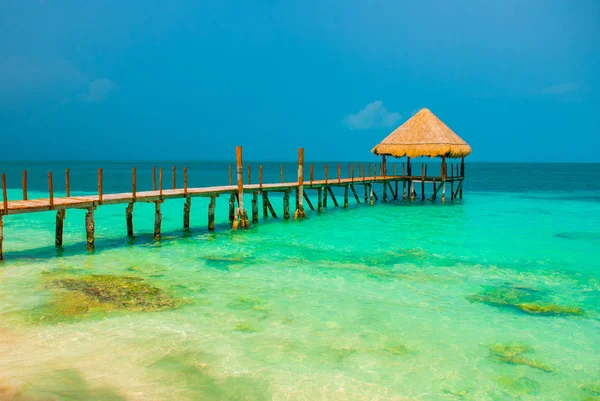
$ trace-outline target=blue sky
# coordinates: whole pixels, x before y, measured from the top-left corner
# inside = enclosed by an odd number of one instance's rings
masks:
[[[304,146],[307,160],[370,160],[370,148],[416,111],[426,106],[473,146],[471,161],[600,161],[600,1],[561,1],[353,1],[170,1],[4,0],[0,2],[0,130],[2,159],[232,159],[235,145],[243,145],[246,160],[294,160],[299,146]]]

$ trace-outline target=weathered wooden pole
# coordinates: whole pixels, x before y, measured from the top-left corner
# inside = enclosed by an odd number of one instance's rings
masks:
[[[53,183],[52,172],[49,172],[48,175],[49,196],[49,201],[50,209],[53,209],[54,207],[54,200]]]
[[[55,246],[58,247],[62,247],[63,243],[64,220],[66,214],[65,209],[57,210],[56,217],[55,242]]]
[[[328,190],[327,192],[328,176],[328,166],[326,163],[324,167],[325,177],[325,184],[323,188],[324,192],[323,197],[323,207],[326,208],[327,206]]]
[[[370,204],[373,205],[374,203],[374,194],[372,186],[372,184],[369,184],[370,198]]]
[[[4,226],[3,217],[3,213],[0,213],[0,261],[4,260],[3,253],[3,238],[4,240],[3,232]]]
[[[126,208],[126,215],[127,235],[129,237],[133,237],[134,235],[133,222],[133,213],[134,203],[130,202]]]
[[[208,231],[212,232],[215,228],[215,215],[216,199],[216,195],[212,195],[210,199],[209,205],[208,208]],[[189,223],[188,221],[188,225],[189,227]]]
[[[259,186],[262,191],[263,183],[263,166],[261,165],[259,165]]]
[[[163,191],[163,169],[162,166],[159,170],[159,196],[162,201]]]
[[[284,183],[284,169],[283,165],[280,165],[280,182],[283,183]]]
[[[445,201],[446,183],[446,157],[442,156],[441,168],[442,176],[442,203],[446,202]]]
[[[3,212],[4,214],[8,214],[8,202],[7,191],[6,178],[6,174],[2,172],[2,183],[3,203]]]
[[[341,175],[340,164],[338,164],[337,167],[337,178],[339,184],[341,180]]]
[[[310,185],[312,186],[314,179],[314,166],[312,163],[310,166]]]
[[[268,218],[268,197],[267,192],[263,191],[262,194],[262,204],[263,214],[263,218]]]
[[[289,190],[286,190],[283,195],[283,200],[284,218],[285,220],[289,220],[290,216],[289,207]]]
[[[234,230],[238,228],[238,224],[242,228],[247,228],[249,224],[247,213],[244,207],[243,200],[243,166],[242,147],[237,145],[236,150],[236,156],[237,178],[237,187],[238,191],[237,195],[238,201],[238,207],[235,214],[233,223],[232,227]]]
[[[229,221],[233,223],[233,222],[235,218],[235,193],[233,193],[230,195],[229,204]]]
[[[421,186],[422,196],[422,200],[425,200],[425,165],[423,162],[422,167],[422,171]]]
[[[317,210],[319,213],[322,212],[323,208],[323,187],[319,187],[317,191],[318,193],[318,205]]]
[[[95,207],[90,207],[85,215],[86,229],[87,251],[93,251],[95,247],[95,242],[94,233],[95,229],[94,212]]]
[[[349,189],[349,185],[345,185],[344,188],[344,208],[348,208],[348,201]]]
[[[386,159],[386,155],[382,155],[382,174],[384,178],[384,180],[387,176],[387,170]]]
[[[187,168],[185,165],[183,169],[184,179],[184,194],[186,194],[187,196],[188,190],[188,179]]]
[[[354,185],[350,185],[350,189],[352,190],[354,196],[357,203],[358,204],[360,204],[361,203],[359,199],[359,197],[355,189]]]
[[[156,181],[156,168],[154,165],[152,168],[152,181],[153,191],[155,191],[157,190]]]
[[[66,193],[66,197],[70,197],[70,170],[67,168],[65,171],[65,179]]]
[[[301,219],[305,217],[305,213],[303,205],[304,190],[303,186],[304,180],[303,174],[304,158],[304,149],[299,147],[298,152],[298,183],[296,199],[297,204],[297,208],[294,214],[294,219],[300,218]]]
[[[27,200],[28,199],[27,186],[27,170],[25,170],[23,171],[22,182],[23,200]]]
[[[464,179],[465,170],[464,157],[462,157],[461,160],[461,174],[460,172],[461,177],[461,181],[459,195],[460,199],[462,199],[463,195],[463,190],[462,186]]]
[[[355,172],[355,166],[353,163],[351,173],[351,182],[354,182]]]
[[[451,164],[451,173],[450,190],[451,200],[454,200],[454,164]]]
[[[136,200],[137,192],[137,175],[136,168],[134,167],[132,167],[132,198],[134,202]]]
[[[183,216],[183,228],[186,229],[190,227],[190,220],[191,202],[191,198],[190,196],[186,196],[184,205]]]
[[[230,165],[228,166],[229,172],[229,185],[232,186],[233,184],[233,183],[232,166]]]
[[[369,201],[368,188],[368,184],[364,184],[363,186],[364,190],[364,203],[367,203]]]
[[[406,164],[402,163],[402,178],[403,176],[402,184],[402,188],[403,192],[402,195],[402,199],[405,200],[406,198],[406,188],[405,169],[405,165]]]
[[[173,166],[172,169],[172,189],[175,190],[176,188],[176,166]]]
[[[248,164],[247,169],[247,173],[248,185],[251,185],[251,166],[252,165]]]
[[[103,201],[103,175],[102,168],[98,168],[98,198],[101,205]]]
[[[252,196],[252,223],[254,223],[254,224],[258,222],[258,192],[253,192]]]
[[[161,202],[156,200],[155,205],[155,212],[154,233],[154,238],[159,240],[161,233],[162,214],[160,208]]]
[[[408,176],[412,176],[412,171],[411,158],[409,157],[407,157],[407,172]]]

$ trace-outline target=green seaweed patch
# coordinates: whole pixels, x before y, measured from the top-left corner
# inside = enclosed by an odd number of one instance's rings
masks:
[[[244,255],[239,255],[206,255],[200,258],[204,261],[206,266],[219,270],[227,271],[238,270],[244,266],[242,265],[248,265],[254,262],[255,258]]]
[[[267,313],[271,311],[272,307],[268,302],[262,299],[255,297],[238,297],[233,301],[226,305],[232,309],[248,311],[254,311]]]
[[[497,307],[507,307],[527,314],[541,316],[583,316],[586,312],[582,309],[577,307],[565,306],[547,302],[542,299],[539,291],[532,289],[520,287],[492,287],[485,289],[479,293],[473,294],[467,297],[467,300],[474,303],[482,303]]]
[[[391,345],[384,347],[384,349],[388,354],[395,356],[400,356],[405,355],[411,353],[411,352],[406,346],[402,345]]]
[[[494,379],[494,381],[510,392],[516,395],[525,395],[534,394],[538,393],[541,388],[540,383],[530,378],[522,376],[520,377],[505,376],[501,376]]]
[[[468,390],[465,389],[461,390],[457,390],[444,389],[440,390],[442,394],[446,394],[451,395],[458,398],[463,399],[468,394]]]
[[[242,323],[242,324],[235,325],[237,326],[233,329],[233,331],[247,333],[255,333],[260,331],[256,328],[248,324]]]
[[[541,362],[529,358],[526,354],[532,353],[533,349],[529,346],[525,344],[515,344],[511,345],[493,345],[488,347],[492,359],[500,362],[515,365],[522,365],[526,366],[549,373],[554,372],[551,368]]]
[[[600,396],[600,381],[597,382],[580,386],[580,389],[588,394],[590,394],[596,396]]]

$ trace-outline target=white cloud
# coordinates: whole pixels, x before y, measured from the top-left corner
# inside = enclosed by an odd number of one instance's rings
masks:
[[[381,100],[378,100],[368,104],[361,110],[354,114],[349,114],[344,117],[343,122],[344,125],[353,130],[364,130],[374,128],[390,128],[395,126],[402,118],[400,114],[396,112],[390,112],[386,109]]]
[[[548,94],[560,94],[577,91],[580,88],[578,84],[574,83],[563,83],[565,84],[560,84],[551,86],[544,89],[543,90],[542,92]]]
[[[82,95],[81,97],[84,101],[89,102],[100,102],[112,91],[118,89],[118,85],[114,82],[105,78],[97,79],[89,83],[88,88],[88,93]]]

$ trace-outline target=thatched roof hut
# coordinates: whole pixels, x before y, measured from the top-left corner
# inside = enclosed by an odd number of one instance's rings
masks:
[[[372,149],[372,152],[377,155],[400,157],[442,157],[459,158],[467,156],[471,153],[471,147],[440,120],[429,110],[425,107],[396,129],[379,144]]]

